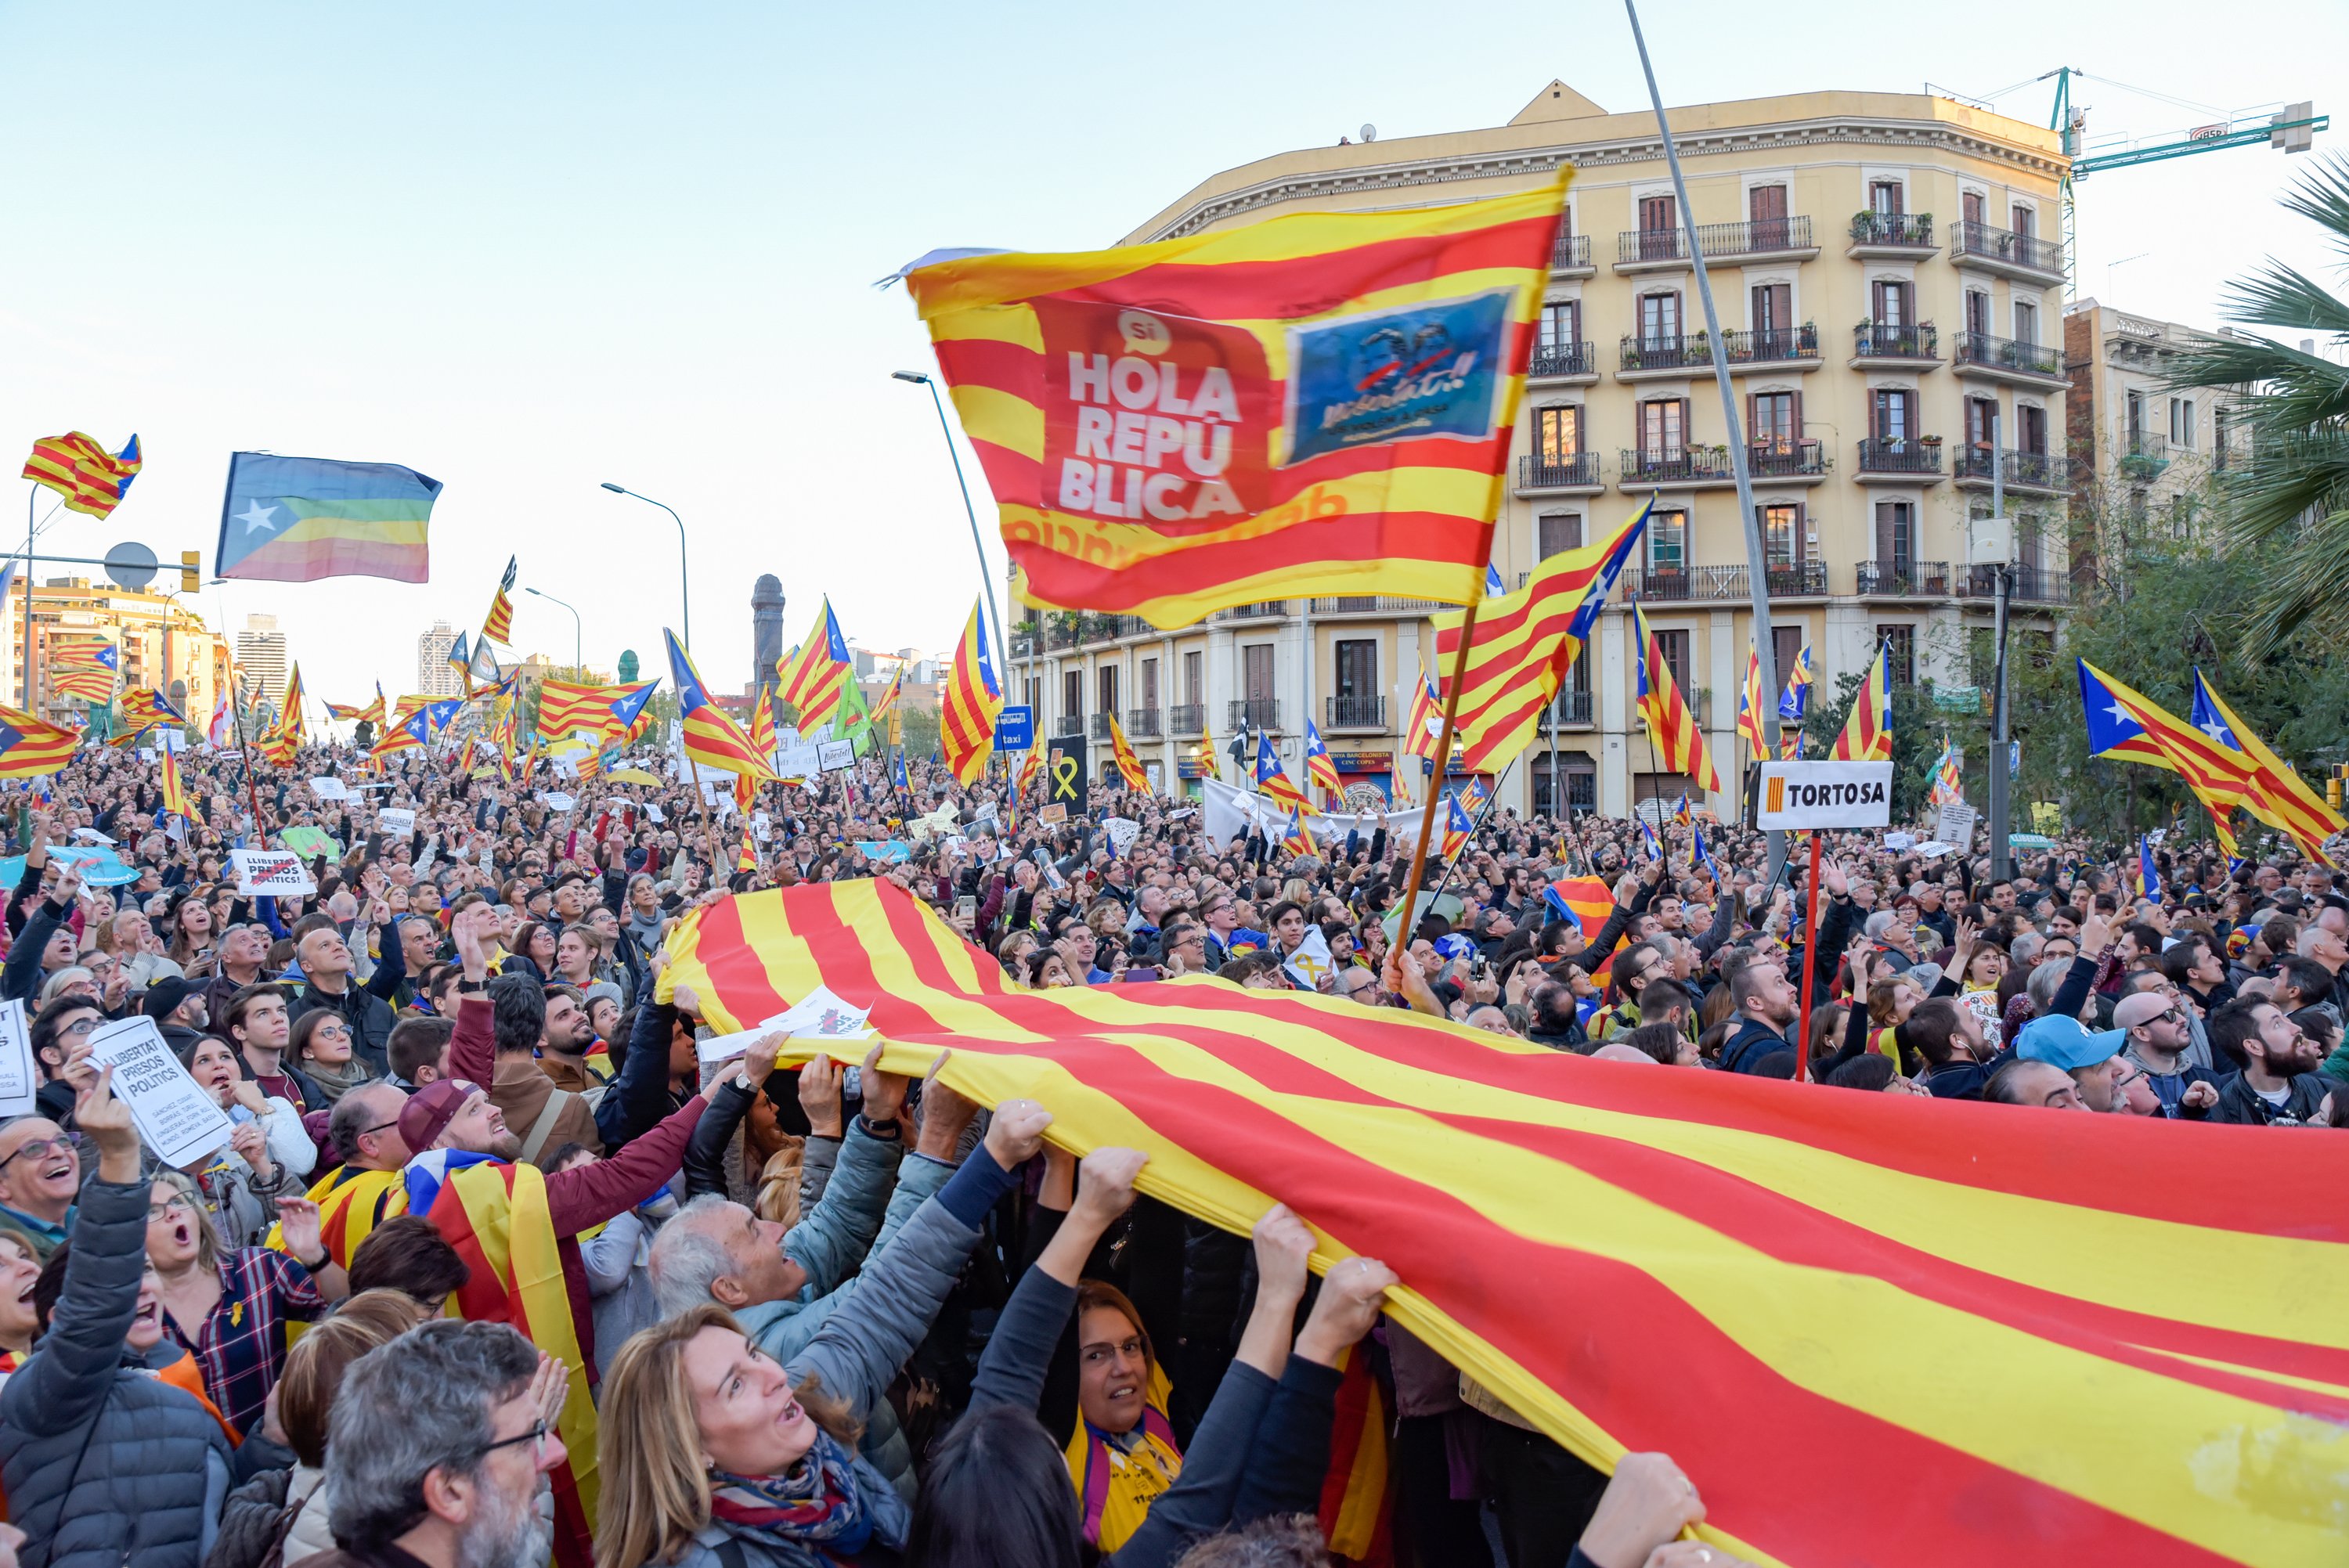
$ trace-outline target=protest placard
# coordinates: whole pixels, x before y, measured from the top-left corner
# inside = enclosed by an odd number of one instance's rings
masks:
[[[378,815],[378,828],[383,833],[404,838],[413,833],[416,819],[415,810],[409,808],[386,806],[379,809]]]
[[[576,804],[574,797],[566,792],[555,791],[547,791],[540,793],[537,799],[551,810],[560,813],[573,810]]]
[[[310,779],[308,782],[315,797],[321,801],[338,801],[352,798],[351,792],[342,780],[331,776],[317,776]]]
[[[1038,822],[1046,825],[1060,825],[1067,820],[1068,811],[1065,803],[1055,802],[1042,807],[1038,813]]]
[[[1954,802],[1944,802],[1940,809],[1938,821],[1933,837],[1936,841],[1946,843],[1961,853],[1969,852],[1978,821],[1978,811],[1973,806]]]
[[[849,739],[822,742],[818,747],[820,771],[827,773],[852,768],[855,761],[854,743]]]
[[[278,837],[286,847],[305,856],[338,857],[343,852],[339,842],[316,826],[299,824],[283,829]]]
[[[140,1016],[102,1026],[90,1037],[92,1062],[115,1068],[111,1092],[127,1105],[143,1141],[162,1165],[176,1168],[188,1166],[227,1143],[233,1127],[227,1114],[178,1061],[152,1019]]]
[[[716,1063],[743,1054],[751,1041],[767,1033],[779,1033],[790,1037],[831,1040],[863,1040],[874,1033],[867,1025],[870,1010],[855,1007],[820,985],[798,1004],[747,1030],[698,1042],[696,1054],[703,1063]]]
[[[1133,819],[1114,816],[1105,819],[1103,822],[1113,853],[1121,858],[1126,855],[1142,831],[1141,824]]]
[[[316,892],[316,886],[298,854],[294,851],[238,849],[231,851],[238,892],[244,894],[279,896]]]
[[[21,1000],[10,1000],[0,1004],[0,1118],[29,1114],[36,1110],[36,1097],[40,1085],[29,1043],[29,1026]]]

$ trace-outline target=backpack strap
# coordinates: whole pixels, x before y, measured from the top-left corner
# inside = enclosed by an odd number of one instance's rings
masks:
[[[552,1135],[565,1106],[571,1101],[579,1098],[574,1092],[557,1088],[553,1089],[524,1140],[522,1148],[522,1156],[524,1161],[534,1163]]]

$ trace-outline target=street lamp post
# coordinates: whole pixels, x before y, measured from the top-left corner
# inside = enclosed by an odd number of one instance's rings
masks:
[[[927,387],[931,394],[965,505],[981,574],[982,600],[989,609],[994,609],[991,585],[978,524],[940,396],[934,378],[925,373],[906,371],[892,372],[894,379]],[[1007,686],[1009,676],[1006,628],[1001,612],[995,614],[999,670]]]
[[[691,642],[690,632],[689,591],[687,581],[687,547],[686,531],[681,519],[669,506],[613,482],[602,481],[602,489],[644,500],[669,513],[678,525],[680,538],[680,589],[684,640],[689,650]]]
[[[525,585],[525,592],[533,595],[549,600],[573,614],[574,620],[574,676],[583,681],[585,677],[583,655],[584,634],[580,614],[576,608],[566,602],[535,588]]]

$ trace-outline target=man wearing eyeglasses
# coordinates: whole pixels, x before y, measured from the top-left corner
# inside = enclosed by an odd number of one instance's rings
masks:
[[[79,1162],[75,1150],[59,1125],[45,1117],[26,1115],[0,1123],[0,1229],[22,1238],[44,1264],[71,1233],[79,1185]]]
[[[2142,990],[2124,997],[2115,1009],[2115,1024],[2128,1036],[2124,1056],[2141,1071],[2165,1118],[2201,1119],[2218,1103],[2218,1076],[2182,1058],[2190,1045],[2190,1026],[2182,1001],[2155,990]]]

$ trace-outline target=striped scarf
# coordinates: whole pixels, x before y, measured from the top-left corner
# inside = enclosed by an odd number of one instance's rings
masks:
[[[853,1558],[864,1549],[874,1533],[877,1511],[869,1508],[859,1489],[852,1451],[829,1434],[819,1430],[813,1447],[801,1463],[781,1476],[748,1477],[712,1471],[711,1515],[733,1534],[752,1539],[791,1568],[812,1568]]]

